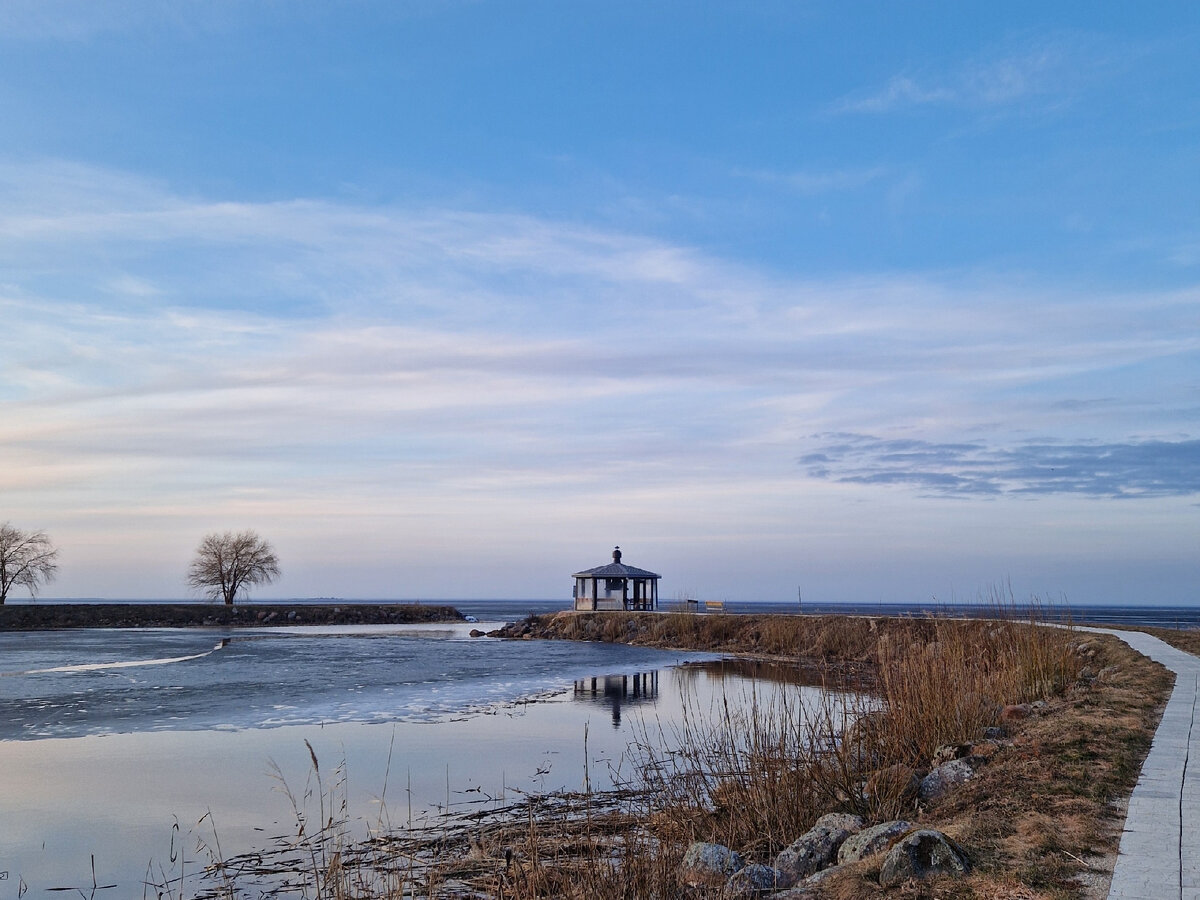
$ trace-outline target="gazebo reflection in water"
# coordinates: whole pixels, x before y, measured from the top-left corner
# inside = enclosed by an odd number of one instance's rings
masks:
[[[650,671],[628,675],[607,675],[578,680],[574,682],[574,699],[600,703],[611,707],[613,727],[620,727],[622,706],[646,703],[652,704],[657,700],[659,692],[659,671]]]

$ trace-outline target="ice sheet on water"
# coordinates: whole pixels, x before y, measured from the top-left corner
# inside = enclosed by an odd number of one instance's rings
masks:
[[[629,672],[679,661],[681,655],[619,645],[497,641],[465,638],[461,628],[377,629],[359,629],[99,630],[0,635],[4,677],[0,677],[0,740],[144,731],[266,728],[327,722],[431,721],[470,713],[571,687],[573,680],[601,672]]]
[[[78,672],[135,668],[156,665],[164,665],[197,659],[222,649],[226,646],[228,640],[223,640],[207,651],[183,656],[128,660],[66,664],[57,665],[44,668],[21,671],[8,671],[0,672],[0,677],[8,677],[64,672]]]

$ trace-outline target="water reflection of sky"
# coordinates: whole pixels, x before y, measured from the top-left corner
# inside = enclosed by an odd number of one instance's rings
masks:
[[[316,753],[327,785],[343,777],[351,814],[362,823],[399,823],[449,804],[457,811],[513,801],[521,791],[602,788],[628,780],[631,763],[624,753],[631,739],[670,730],[684,715],[716,710],[751,683],[723,666],[676,666],[699,656],[598,644],[481,641],[407,634],[355,639],[344,634],[321,639],[280,637],[233,642],[256,658],[225,656],[229,648],[195,659],[141,668],[92,669],[0,677],[0,708],[8,738],[0,741],[0,846],[0,900],[16,898],[22,881],[36,897],[46,888],[91,886],[90,857],[95,856],[98,882],[121,885],[108,896],[139,896],[148,865],[168,865],[174,821],[194,839],[216,827],[225,854],[260,846],[294,828],[294,814],[271,771],[272,761],[298,797],[311,773],[307,741]],[[118,648],[102,634],[50,635],[45,652],[0,646],[5,672],[104,662],[182,657],[215,649],[214,634],[116,635]],[[301,722],[261,728],[262,704],[277,687]],[[351,707],[371,716],[339,721],[339,693],[358,685]],[[31,737],[26,724],[35,717],[40,729],[68,737]],[[532,693],[544,696],[540,703],[513,702]]]

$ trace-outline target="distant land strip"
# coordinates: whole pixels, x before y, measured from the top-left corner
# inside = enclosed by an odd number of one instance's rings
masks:
[[[149,604],[133,603],[97,603],[61,604],[41,604],[0,605],[0,631],[29,631],[87,627],[94,628],[119,628],[332,625],[385,625],[464,621],[464,615],[453,606],[416,604],[367,604],[353,603],[320,605],[298,604],[239,604],[233,605],[198,603]]]

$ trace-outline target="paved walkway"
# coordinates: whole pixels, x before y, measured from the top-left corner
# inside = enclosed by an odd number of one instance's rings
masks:
[[[1104,629],[1084,629],[1116,635],[1139,652],[1176,673],[1176,684],[1131,797],[1110,889],[1109,900],[1200,900],[1200,722],[1196,721],[1198,688],[1200,684],[1200,659],[1145,633]]]

